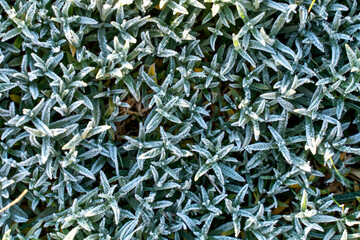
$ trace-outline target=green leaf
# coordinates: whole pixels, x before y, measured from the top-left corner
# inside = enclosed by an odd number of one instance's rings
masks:
[[[121,188],[118,193],[121,196],[123,196],[130,192],[130,191],[136,187],[137,187],[137,186],[143,179],[143,178],[139,176],[129,182],[125,185],[122,187]]]
[[[79,173],[91,179],[95,180],[95,177],[93,173],[89,170],[83,166],[79,164],[72,164],[70,167],[75,170]]]
[[[74,240],[76,236],[79,229],[79,227],[76,227],[74,228],[67,234],[63,240]]]
[[[293,72],[293,69],[290,63],[289,62],[282,54],[278,52],[277,54],[273,54],[271,55],[276,63],[281,65],[290,71]]]
[[[83,94],[78,91],[76,91],[74,95],[78,100],[82,100],[84,104],[88,109],[93,110],[94,108],[92,102],[89,98],[89,97]]]
[[[16,87],[18,85],[15,83],[0,83],[0,92],[3,92],[8,91]]]
[[[19,28],[15,28],[7,32],[3,38],[2,39],[3,43],[4,42],[13,38],[20,34],[22,31],[23,30]]]
[[[159,155],[160,155],[161,151],[161,149],[159,148],[156,148],[152,149],[140,155],[138,158],[139,159],[143,160],[153,158]]]
[[[12,238],[10,234],[11,234],[11,229],[8,229],[5,233],[2,238],[2,240],[11,240]],[[1,2],[3,0],[0,0],[0,4]]]
[[[98,205],[92,208],[86,210],[84,216],[85,217],[92,217],[97,215],[101,215],[105,213],[107,211],[107,207],[103,204],[99,204],[101,205]]]
[[[74,137],[62,147],[62,150],[67,150],[71,149],[75,147],[80,143],[82,139],[80,134],[76,134],[75,136],[74,134]]]
[[[173,10],[175,14],[176,13],[188,14],[188,13],[187,9],[175,2],[170,0],[167,4],[167,6]]]
[[[312,222],[319,223],[324,223],[335,222],[339,220],[335,217],[326,215],[316,215],[311,217],[308,219]]]
[[[353,69],[357,69],[357,71],[360,71],[360,64],[359,59],[358,59],[353,51],[348,44],[345,44],[346,51],[348,59],[352,68]]]
[[[196,182],[199,178],[210,170],[212,166],[211,164],[206,164],[202,165],[196,174],[194,178],[194,179]]]
[[[240,182],[245,182],[245,179],[237,172],[233,169],[229,167],[224,164],[220,164],[221,169],[223,174],[227,177]]]
[[[225,183],[223,174],[221,169],[219,165],[217,164],[219,163],[214,163],[212,166],[213,171],[214,169],[215,174],[222,185],[226,184]]]

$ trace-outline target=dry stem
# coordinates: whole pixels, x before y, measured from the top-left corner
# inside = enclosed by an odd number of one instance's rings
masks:
[[[5,207],[0,210],[0,214],[8,209],[19,202],[25,195],[28,191],[26,188],[18,197]]]

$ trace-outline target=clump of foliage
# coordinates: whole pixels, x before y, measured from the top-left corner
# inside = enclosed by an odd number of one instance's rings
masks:
[[[0,0],[0,209],[8,205],[24,191],[28,190],[21,200],[1,213],[0,224],[3,239],[120,239],[207,239],[220,240],[243,239],[360,239],[359,208],[356,196],[360,149],[360,8],[355,0],[172,0],[56,0]]]

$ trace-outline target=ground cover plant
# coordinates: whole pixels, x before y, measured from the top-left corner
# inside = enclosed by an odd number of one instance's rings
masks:
[[[359,217],[360,139],[360,7],[355,0],[109,0],[15,0],[0,0],[0,233],[5,239],[120,239],[200,239],[226,240],[237,239],[360,239]]]

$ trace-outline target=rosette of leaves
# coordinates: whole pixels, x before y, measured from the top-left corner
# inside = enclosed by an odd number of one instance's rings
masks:
[[[356,0],[303,0],[299,1],[261,0],[219,1],[179,0],[88,0],[58,1],[38,0],[0,1],[0,209],[12,204],[10,208],[0,213],[0,226],[3,239],[219,239],[358,239],[360,234],[358,226],[357,187],[360,146],[359,123],[360,75],[360,8]],[[26,188],[27,192],[21,199],[17,198]]]

